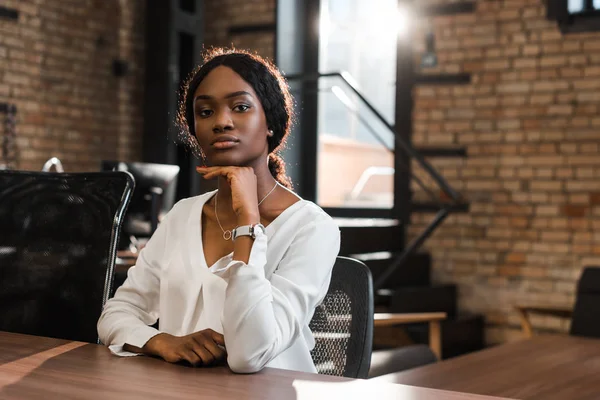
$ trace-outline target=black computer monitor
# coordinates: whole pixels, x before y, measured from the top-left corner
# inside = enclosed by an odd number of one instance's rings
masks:
[[[122,237],[128,241],[132,235],[137,238],[150,237],[154,232],[160,220],[173,207],[175,200],[177,178],[180,168],[174,165],[134,162],[102,161],[101,169],[105,171],[127,171],[132,174],[135,180],[135,187],[125,218]]]

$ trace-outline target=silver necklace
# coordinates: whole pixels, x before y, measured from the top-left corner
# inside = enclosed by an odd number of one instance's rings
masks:
[[[217,206],[218,192],[215,198],[215,215],[219,226],[223,233],[223,238],[227,241],[231,239],[232,235],[232,231],[230,230],[224,230],[224,229],[221,224],[218,215]],[[260,206],[269,195],[275,190],[278,185],[278,182],[276,182],[272,189],[259,201],[258,206]]]

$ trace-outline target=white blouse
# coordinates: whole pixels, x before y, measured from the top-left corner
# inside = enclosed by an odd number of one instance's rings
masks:
[[[210,267],[206,263],[202,243],[201,220],[203,206],[217,191],[182,200],[169,212],[138,257],[137,264],[129,269],[127,279],[105,306],[97,326],[100,339],[117,355],[134,355],[122,349],[125,343],[142,348],[150,338],[162,332],[182,336],[209,328],[224,335],[229,366],[234,372],[249,373],[258,371],[266,366],[308,372],[317,372],[309,352],[314,346],[314,338],[308,326],[316,307],[323,299],[328,289],[333,266],[340,247],[340,234],[338,226],[325,212],[312,202],[301,200],[286,209],[266,227],[266,233],[258,233],[251,250],[248,264],[232,260],[232,253],[223,257]],[[159,319],[159,330],[150,327]]]

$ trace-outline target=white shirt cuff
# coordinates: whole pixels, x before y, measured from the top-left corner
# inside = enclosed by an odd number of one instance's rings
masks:
[[[161,333],[160,331],[150,326],[141,326],[129,334],[127,340],[122,344],[115,344],[109,346],[109,350],[114,354],[120,356],[135,356],[140,354],[122,350],[125,343],[136,347],[141,348],[153,337]]]

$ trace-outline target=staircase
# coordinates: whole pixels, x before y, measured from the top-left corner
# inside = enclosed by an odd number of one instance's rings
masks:
[[[462,314],[457,311],[457,286],[452,284],[434,284],[431,280],[431,257],[426,253],[417,253],[410,256],[402,267],[395,269],[375,295],[375,312],[407,313],[416,312],[447,312],[448,318],[442,324],[442,351],[444,359],[482,349],[484,345],[484,321],[482,316]],[[400,221],[391,219],[376,219],[358,218],[348,219],[336,218],[342,237],[340,255],[349,256],[363,261],[370,269],[375,281],[401,251],[404,244],[404,229]],[[379,349],[400,346],[412,343],[428,344],[428,324],[412,324],[376,331],[374,335],[374,348]]]

